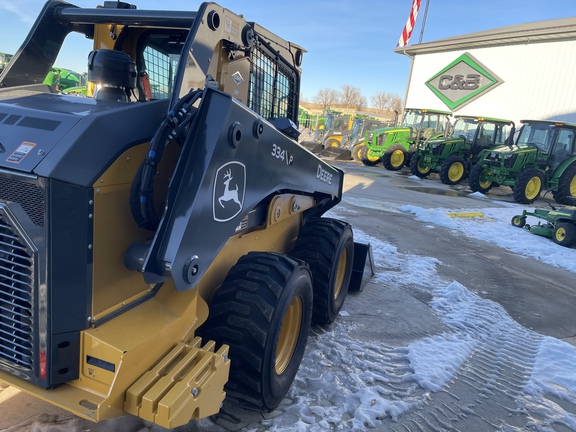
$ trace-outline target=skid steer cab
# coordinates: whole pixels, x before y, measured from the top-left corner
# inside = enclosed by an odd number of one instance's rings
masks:
[[[297,114],[303,49],[213,3],[203,3],[196,12],[139,10],[133,5],[115,1],[90,9],[54,0],[47,2],[23,44],[0,77],[0,380],[87,419],[99,421],[130,413],[169,429],[219,412],[225,396],[247,408],[269,411],[278,405],[290,387],[302,359],[311,322],[330,323],[337,317],[349,289],[360,288],[369,247],[355,244],[350,224],[321,216],[341,201],[344,174],[298,145]],[[88,76],[87,97],[63,94],[43,82],[68,34],[79,33],[94,41],[93,51],[79,54],[87,59]]]

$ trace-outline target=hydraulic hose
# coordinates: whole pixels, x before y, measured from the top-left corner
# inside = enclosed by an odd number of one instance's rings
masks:
[[[139,226],[151,230],[156,230],[160,221],[160,217],[157,213],[154,204],[154,179],[158,165],[162,158],[165,148],[170,142],[175,141],[182,147],[187,135],[187,130],[193,119],[196,112],[193,106],[200,98],[203,92],[202,90],[192,90],[185,96],[181,98],[170,112],[165,115],[163,120],[151,141],[147,156],[142,163],[132,183],[130,204],[133,216]]]

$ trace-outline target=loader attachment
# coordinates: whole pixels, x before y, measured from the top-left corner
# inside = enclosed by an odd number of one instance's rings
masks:
[[[349,289],[351,291],[363,291],[366,285],[375,273],[374,266],[374,260],[372,250],[370,243],[365,244],[356,242],[354,244],[354,257],[352,274]]]
[[[346,148],[336,147],[327,147],[319,153],[319,156],[328,158],[336,160],[351,160],[352,158],[350,150]]]
[[[300,142],[300,145],[304,147],[310,151],[315,154],[317,154],[321,153],[324,149],[324,145],[321,143],[314,141],[304,141]]]

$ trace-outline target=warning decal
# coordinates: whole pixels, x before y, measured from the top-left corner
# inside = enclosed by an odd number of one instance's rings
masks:
[[[36,145],[36,143],[26,142],[21,143],[16,150],[5,160],[10,163],[19,164],[33,149]]]

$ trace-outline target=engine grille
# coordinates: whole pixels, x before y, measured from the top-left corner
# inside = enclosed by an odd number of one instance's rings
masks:
[[[42,191],[34,184],[9,178],[0,177],[0,199],[3,200],[15,202],[20,204],[28,216],[36,226],[43,227],[44,223],[45,205]]]
[[[27,369],[33,369],[33,298],[34,253],[26,244],[4,210],[0,207],[0,358]]]

